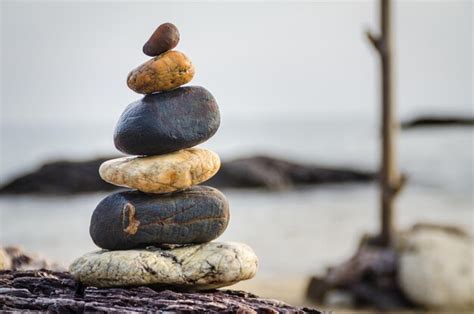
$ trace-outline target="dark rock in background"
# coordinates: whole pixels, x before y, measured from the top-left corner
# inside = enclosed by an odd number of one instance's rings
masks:
[[[425,116],[421,116],[401,123],[401,129],[409,129],[425,127],[441,127],[464,126],[474,126],[474,117],[452,116],[444,116],[429,115]]]
[[[276,158],[264,156],[254,156],[256,157],[242,158],[227,162],[223,162],[221,168],[216,176],[207,181],[206,185],[221,187],[246,188],[265,188],[271,190],[285,189],[300,185],[308,185],[330,183],[363,182],[367,182],[371,181],[375,178],[375,174],[370,172],[341,167],[342,168],[332,168],[300,164]]]
[[[266,156],[257,156],[238,159],[227,162],[223,162],[220,170],[215,176],[204,184],[221,188],[260,188],[270,190],[277,190],[286,189],[303,185],[312,185],[330,183],[365,182],[372,182],[376,177],[376,173],[348,168],[323,167],[312,165],[305,165]],[[37,170],[12,180],[0,188],[0,194],[33,194],[58,195],[117,190],[121,188],[108,184],[100,178],[98,171],[100,164],[118,156],[112,156],[86,161],[59,161],[48,163]]]
[[[40,270],[38,271],[0,271],[0,310],[8,312],[13,311],[23,312],[27,311],[56,313],[113,312],[117,313],[128,312],[162,312],[175,313],[208,312],[245,313],[321,313],[315,309],[294,307],[277,300],[263,299],[246,292],[227,290],[218,290],[196,293],[186,293],[167,290],[158,291],[147,287],[98,289],[93,287],[84,287],[73,279],[69,273]]]
[[[36,194],[55,195],[85,193],[89,192],[106,191],[116,190],[118,188],[102,180],[99,175],[98,170],[101,164],[110,158],[105,157],[84,161],[54,161],[45,164],[38,169],[32,172],[14,179],[4,185],[0,189],[0,194]]]

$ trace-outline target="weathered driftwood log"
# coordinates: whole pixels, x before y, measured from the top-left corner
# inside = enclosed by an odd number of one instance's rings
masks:
[[[296,308],[279,301],[259,298],[254,295],[240,291],[224,290],[220,291],[216,290],[202,293],[186,293],[167,290],[157,291],[147,287],[98,289],[93,287],[81,287],[67,272],[35,271],[0,271],[0,311],[46,311],[55,313],[72,312],[92,312],[96,313],[113,312],[178,312],[182,313],[199,312],[228,312],[251,313],[278,313],[282,312],[301,313],[321,313],[313,309],[305,308]]]
[[[223,163],[218,173],[210,180],[204,184],[220,188],[225,187],[248,188],[262,188],[273,190],[288,188],[299,185],[304,185],[330,183],[359,182],[369,182],[375,178],[375,173],[347,168],[331,168],[312,165],[304,165],[270,157],[256,156],[257,157],[243,158]],[[35,171],[12,180],[0,188],[0,194],[68,194],[115,190],[119,188],[102,180],[98,172],[99,166],[105,161],[116,157],[102,158],[86,161],[60,161],[48,163]]]

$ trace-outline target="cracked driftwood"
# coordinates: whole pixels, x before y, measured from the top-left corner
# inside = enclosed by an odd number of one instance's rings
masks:
[[[93,287],[84,287],[80,285],[67,272],[54,272],[43,270],[39,271],[0,271],[0,310],[7,311],[46,311],[55,313],[64,312],[153,312],[157,311],[170,312],[228,312],[251,313],[277,313],[281,312],[302,313],[321,313],[313,309],[305,308],[296,308],[276,300],[263,299],[251,294],[240,291],[223,290],[219,291],[215,290],[202,293],[192,293],[176,292],[168,290],[156,291],[147,287],[98,289]]]

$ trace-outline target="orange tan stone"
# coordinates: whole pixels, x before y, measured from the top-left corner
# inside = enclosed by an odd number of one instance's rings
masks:
[[[195,71],[193,64],[182,52],[172,50],[161,54],[158,56],[151,59],[130,72],[127,79],[127,84],[129,88],[138,93],[145,94],[151,94],[157,92],[170,90],[174,89],[191,81],[194,75]]]

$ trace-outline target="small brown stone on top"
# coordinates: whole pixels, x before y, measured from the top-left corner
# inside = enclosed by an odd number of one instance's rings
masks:
[[[149,39],[143,46],[143,53],[149,56],[153,57],[172,49],[176,47],[180,39],[180,35],[178,30],[176,26],[171,23],[164,23],[159,26],[154,32]]]

